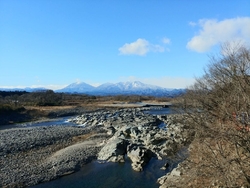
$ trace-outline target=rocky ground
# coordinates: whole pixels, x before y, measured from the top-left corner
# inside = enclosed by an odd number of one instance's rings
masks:
[[[80,125],[76,127],[68,127],[54,126],[16,129],[0,130],[0,187],[24,187],[37,184],[45,181],[49,181],[58,177],[72,173],[80,168],[88,162],[94,159],[116,162],[123,162],[126,154],[131,160],[132,168],[137,171],[142,171],[147,162],[153,157],[160,159],[166,155],[171,155],[177,151],[181,146],[188,143],[189,134],[184,125],[176,124],[174,120],[179,117],[177,115],[161,116],[155,116],[143,113],[143,109],[133,108],[132,109],[110,110],[104,110],[90,113],[86,113],[70,120]],[[169,126],[159,128],[163,121]],[[159,181],[161,184],[165,181]]]
[[[100,128],[88,128],[70,127],[51,126],[47,127],[28,128],[4,130],[0,131],[0,187],[24,187],[40,183],[41,182],[48,181],[73,172],[79,169],[84,164],[96,158],[97,154],[100,150],[102,141],[107,137]]]

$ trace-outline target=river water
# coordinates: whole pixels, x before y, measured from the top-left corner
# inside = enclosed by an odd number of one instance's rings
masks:
[[[157,183],[157,179],[173,169],[172,168],[176,167],[179,161],[174,159],[166,158],[162,160],[157,160],[156,158],[152,158],[149,163],[145,167],[143,172],[137,172],[132,169],[130,160],[126,157],[125,163],[99,163],[98,161],[94,161],[88,164],[83,166],[81,170],[70,175],[64,176],[52,181],[43,183],[33,186],[33,188],[86,188],[84,187],[93,188],[129,188],[127,187],[136,188],[155,188],[160,186]],[[35,126],[58,125],[71,125],[65,120],[68,118],[62,118],[54,121],[44,122],[40,122],[32,124],[25,126]],[[171,110],[168,108],[164,108],[160,109],[151,109],[144,112],[155,115],[171,114]],[[165,170],[159,169],[167,163],[171,165]]]
[[[0,130],[16,128],[25,128],[30,127],[45,126],[49,126],[53,125],[58,126],[77,126],[77,124],[70,122],[66,121],[70,118],[72,118],[72,116],[68,116],[70,117],[63,117],[54,119],[50,119],[42,121],[29,122],[16,124],[10,125],[2,125],[0,126]]]
[[[39,188],[60,188],[64,187],[71,188],[86,188],[84,187],[93,188],[138,188],[155,188],[160,186],[156,182],[158,178],[166,174],[167,171],[161,170],[160,169],[166,161],[162,160],[157,160],[153,158],[150,162],[145,168],[143,172],[137,172],[132,169],[129,159],[126,160],[125,163],[103,163],[101,164],[95,161],[86,165],[79,171],[73,174],[61,177],[61,178],[34,186],[32,187]]]

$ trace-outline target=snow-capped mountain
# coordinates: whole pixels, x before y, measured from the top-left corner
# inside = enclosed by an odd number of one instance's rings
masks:
[[[98,87],[96,89],[97,92],[107,94],[141,94],[152,93],[153,91],[163,89],[163,88],[156,86],[145,84],[141,82],[137,81],[133,81],[135,82],[121,82],[113,84],[105,84],[101,85]]]
[[[141,83],[143,82],[136,81],[132,81],[134,82],[121,82],[113,84],[114,83],[106,83],[101,85],[97,87],[94,87],[90,85],[83,82],[79,83],[74,83],[62,89],[56,91],[58,92],[77,93],[82,93],[96,95],[130,95],[132,94],[137,95],[141,95],[162,96],[168,96],[170,97],[182,94],[186,91],[183,89],[168,89],[157,86]]]
[[[96,87],[93,86],[83,82],[79,82],[73,83],[69,85],[64,88],[57,90],[54,92],[73,93],[85,94],[94,95],[98,95],[102,96],[107,95],[138,95],[157,96],[174,97],[182,94],[185,93],[185,89],[171,89],[163,88],[158,86],[146,84],[143,83],[138,81],[134,81],[132,82],[128,82],[110,83],[106,83]],[[49,89],[44,88],[31,88],[25,87],[27,88],[0,88],[1,91],[25,91],[30,92],[45,91]]]
[[[73,83],[69,85],[62,89],[56,91],[59,92],[75,93],[83,93],[87,92],[88,93],[96,89],[95,87],[83,82],[75,82],[77,83]]]
[[[149,89],[163,89],[160,87],[151,85],[142,83],[143,82],[136,81],[132,81],[134,82],[120,82],[116,84],[112,84],[124,91],[138,90]]]

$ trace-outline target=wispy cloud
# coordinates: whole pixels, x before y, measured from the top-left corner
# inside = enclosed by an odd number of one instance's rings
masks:
[[[164,37],[162,40],[163,43],[166,44],[170,44],[171,40],[168,38]]]
[[[198,24],[196,23],[191,21],[190,23],[189,21],[189,25],[192,26],[196,26]]]
[[[166,49],[162,46],[160,45],[156,45],[152,44],[149,46],[150,51],[155,52],[164,52],[165,50]]]
[[[149,52],[162,52],[166,51],[165,47],[158,44],[152,44],[145,39],[140,38],[135,41],[136,42],[128,43],[124,44],[123,46],[118,49],[121,55],[136,55],[143,56],[147,54]],[[168,44],[170,43],[170,39],[166,38],[164,38],[163,41],[164,44]]]
[[[197,25],[201,28],[198,34],[195,36],[188,42],[186,47],[191,50],[193,50],[199,52],[205,52],[209,50],[212,46],[222,43],[230,41],[242,41],[246,43],[250,43],[250,17],[239,17],[237,18],[227,19],[220,21],[213,19],[201,19],[196,25],[194,22],[190,22],[190,25],[194,26]]]

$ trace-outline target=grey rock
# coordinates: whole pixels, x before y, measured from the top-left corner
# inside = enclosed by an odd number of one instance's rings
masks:
[[[114,162],[124,162],[124,155],[127,155],[131,160],[133,169],[140,172],[152,157],[156,157],[160,159],[167,155],[175,153],[179,146],[188,141],[190,134],[184,131],[185,127],[181,124],[177,123],[176,119],[183,117],[175,115],[168,115],[167,117],[155,116],[143,113],[141,109],[122,109],[118,110],[102,111],[94,113],[86,113],[71,119],[70,121],[86,126],[76,127],[56,126],[29,128],[14,130],[6,130],[0,131],[0,186],[5,185],[16,187],[20,185],[29,186],[36,184],[43,181],[48,181],[57,177],[71,173],[78,169],[81,165],[97,157],[101,160],[106,160]],[[82,145],[78,145],[74,147],[70,147],[72,140],[91,135],[96,131],[102,134],[100,145],[94,145],[89,148]],[[166,130],[161,129],[157,126],[163,121],[167,126]],[[54,154],[59,150],[61,150],[60,156]],[[97,139],[100,137],[95,134]]]
[[[129,145],[127,149],[127,156],[131,159],[132,163],[132,168],[136,171],[142,171],[145,164],[147,164],[153,155],[151,151],[142,146],[137,146],[139,145],[131,144],[133,145]]]
[[[126,148],[128,144],[128,142],[126,140],[118,138],[111,138],[108,142],[101,150],[98,155],[98,160],[105,160],[113,162],[124,162],[124,156],[126,152]]]
[[[116,131],[114,127],[112,126],[106,128],[107,130],[107,134],[110,135],[114,135]]]

